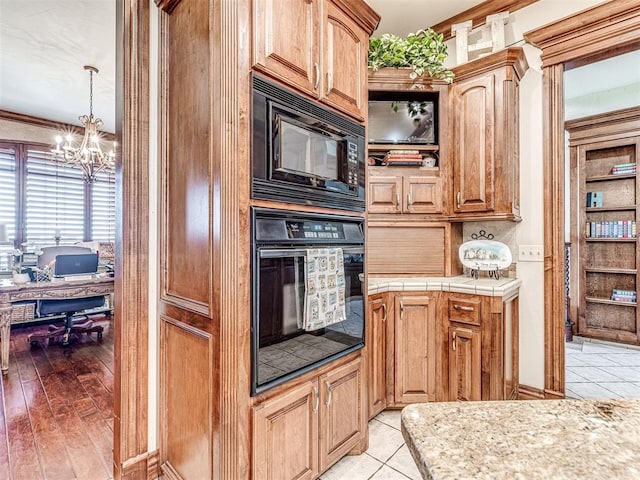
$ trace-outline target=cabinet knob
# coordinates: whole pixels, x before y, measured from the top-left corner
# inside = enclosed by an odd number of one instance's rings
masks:
[[[462,192],[458,191],[456,197],[456,201],[457,207],[459,210],[461,203],[461,193]]]
[[[386,322],[387,318],[387,308],[386,304],[383,303],[382,305],[383,311],[383,315],[382,322]]]
[[[400,303],[400,319],[403,320],[404,318],[404,305],[402,301]]]
[[[327,72],[327,88],[326,95],[329,95],[332,90],[333,86],[333,76],[331,72]]]
[[[315,62],[314,65],[314,79],[315,77],[314,84],[314,90],[317,90],[319,86],[320,78],[319,66],[317,62]]]
[[[396,207],[399,211],[400,207],[400,196],[397,192],[396,194]]]
[[[408,206],[411,206],[412,204],[412,198],[411,193],[408,193],[407,197],[408,201]]]
[[[452,334],[452,350],[455,351],[456,349],[456,334],[455,330]]]
[[[326,406],[329,407],[331,403],[332,397],[332,387],[330,382],[326,381],[325,382],[325,383],[328,394],[326,402]]]

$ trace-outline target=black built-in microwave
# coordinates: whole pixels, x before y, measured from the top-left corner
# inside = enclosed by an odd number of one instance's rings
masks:
[[[252,121],[252,198],[359,211],[365,211],[364,169],[365,165],[365,133],[364,126],[332,111],[317,102],[313,102],[255,74],[252,79],[253,102]]]

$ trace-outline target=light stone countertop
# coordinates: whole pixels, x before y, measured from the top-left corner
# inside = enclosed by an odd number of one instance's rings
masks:
[[[513,278],[501,278],[497,280],[492,278],[481,278],[477,279],[467,276],[460,275],[452,277],[426,277],[392,278],[369,276],[368,281],[368,295],[393,291],[441,291],[472,294],[488,296],[496,296],[505,297],[516,291],[521,286],[522,280]]]
[[[403,436],[423,478],[435,480],[490,479],[562,480],[595,479],[613,480],[640,479],[640,399],[618,400],[552,400],[424,403],[409,405],[403,409],[401,417]]]

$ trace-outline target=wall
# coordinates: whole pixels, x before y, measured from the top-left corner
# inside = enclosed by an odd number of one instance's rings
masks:
[[[542,245],[544,241],[543,234],[543,174],[541,145],[543,141],[542,126],[542,71],[539,50],[529,45],[524,44],[523,33],[590,7],[601,2],[594,0],[541,0],[512,14],[505,28],[505,40],[507,45],[523,45],[529,65],[529,69],[520,83],[520,162],[521,214],[523,221],[510,227],[499,226],[500,236],[495,239],[506,238],[513,251],[513,236],[517,245]],[[544,389],[544,299],[543,262],[517,262],[517,276],[522,279],[520,302],[520,383],[538,389]],[[451,67],[456,63],[455,40],[448,41],[448,56],[446,64]],[[491,230],[491,224],[487,223],[481,226],[487,230]],[[514,260],[518,260],[516,250]],[[464,232],[470,228],[465,225]],[[481,228],[479,224],[473,228]]]
[[[20,142],[27,142],[51,144],[53,148],[55,145],[55,136],[60,133],[56,129],[26,124],[26,123],[4,119],[0,119],[0,140],[6,140]]]

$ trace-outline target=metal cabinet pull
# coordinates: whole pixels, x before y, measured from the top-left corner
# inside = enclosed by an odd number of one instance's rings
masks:
[[[330,383],[331,382],[325,381],[326,388],[328,392],[327,400],[326,402],[326,406],[329,407],[331,403],[332,395],[332,387]]]
[[[452,335],[452,350],[455,351],[456,349],[456,332],[454,331]]]
[[[319,393],[317,387],[314,386],[313,388],[314,396],[314,401],[313,412],[314,414],[318,412],[319,402]]]
[[[457,194],[456,199],[457,207],[459,210],[461,203],[461,193],[460,190]]]
[[[413,202],[412,203],[412,198],[411,193],[408,193],[407,197],[408,199],[408,206],[411,206]]]
[[[386,322],[387,318],[387,308],[386,304],[383,303],[382,305],[383,311],[383,315],[382,322]]]
[[[466,306],[455,304],[453,306],[455,310],[470,311],[474,311],[474,308],[469,306]]]
[[[396,194],[396,208],[399,209],[400,209],[400,196],[397,192]]]
[[[316,63],[318,62],[314,63],[314,71],[315,77],[314,86],[314,90],[317,90],[319,86],[320,78],[320,73],[318,63]]]
[[[402,301],[400,303],[400,319],[403,320],[404,318],[404,305]]]
[[[328,83],[326,95],[329,95],[332,90],[333,86],[333,76],[331,72],[328,72],[327,75],[327,83]]]

